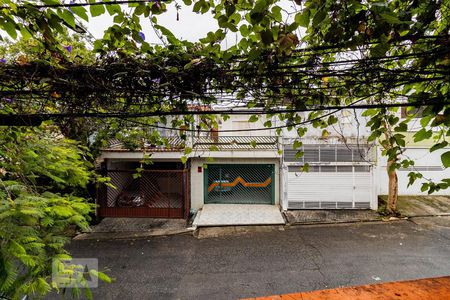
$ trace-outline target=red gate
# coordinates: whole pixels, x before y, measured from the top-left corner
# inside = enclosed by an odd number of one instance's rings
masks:
[[[104,185],[98,190],[97,205],[98,203],[97,214],[101,217],[143,217],[166,218],[187,218],[189,215],[189,192],[188,170],[143,170],[139,174],[134,170],[115,170],[113,171],[108,171],[106,176],[111,178],[110,182],[115,188]]]

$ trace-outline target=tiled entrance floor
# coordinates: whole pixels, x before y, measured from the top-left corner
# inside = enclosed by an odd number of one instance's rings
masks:
[[[194,226],[223,226],[246,225],[272,225],[285,224],[285,222],[278,206],[272,205],[244,204],[205,204],[202,209],[197,215],[193,223]]]

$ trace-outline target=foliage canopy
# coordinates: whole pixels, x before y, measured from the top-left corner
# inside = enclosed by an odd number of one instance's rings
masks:
[[[413,118],[419,117],[421,129],[414,134],[414,141],[433,139],[432,151],[445,149],[441,157],[444,167],[450,167],[448,140],[450,133],[450,4],[448,0],[393,0],[384,2],[348,0],[299,0],[287,1],[265,0],[183,0],[183,4],[172,1],[132,1],[128,4],[102,3],[91,0],[65,4],[58,0],[25,1],[3,0],[0,15],[1,38],[6,43],[7,36],[20,42],[6,44],[9,49],[0,51],[1,111],[9,125],[24,122],[36,125],[45,119],[54,119],[66,136],[87,138],[92,131],[97,131],[96,147],[109,137],[125,138],[132,147],[140,147],[136,141],[148,139],[155,143],[165,143],[157,130],[142,129],[157,125],[186,130],[195,122],[192,115],[181,115],[168,120],[166,113],[185,112],[194,106],[230,104],[236,107],[260,108],[286,122],[286,129],[296,129],[299,137],[305,135],[307,123],[324,130],[339,121],[332,113],[361,103],[380,104],[379,108],[364,111],[372,134],[367,140],[379,142],[389,162],[389,173],[398,168],[411,166],[415,163],[404,155],[408,125]],[[57,255],[63,255],[62,242],[51,242],[55,247],[48,248],[47,236],[55,229],[60,238],[69,225],[86,226],[87,205],[66,191],[85,185],[89,176],[77,146],[68,140],[52,137],[46,128],[20,129],[11,127],[0,133],[14,153],[2,152],[2,206],[0,215],[10,227],[0,228],[3,262],[12,257],[33,270],[32,259],[40,260]],[[199,14],[211,13],[219,28],[194,42],[181,40],[168,29],[158,24],[158,16],[171,9],[190,9]],[[107,14],[114,20],[101,39],[91,40],[83,24],[90,19]],[[38,277],[20,279],[27,291],[46,290],[46,268],[36,270]],[[382,106],[399,102],[423,105],[420,116],[411,108],[406,118],[398,118],[397,108]],[[146,18],[164,45],[150,45],[142,31],[142,22]],[[9,293],[18,281],[16,267],[4,264],[7,276],[2,287]],[[449,187],[450,179],[439,182],[425,180],[422,190],[431,192]],[[8,233],[21,234],[23,222],[29,222],[31,227],[26,240],[8,238]],[[203,114],[200,129],[207,131],[218,122],[214,116]],[[114,114],[106,120],[84,122],[83,116],[103,113]],[[227,49],[222,45],[226,37],[237,34],[238,42]],[[410,185],[417,179],[427,179],[417,172],[410,172]],[[92,41],[92,52],[84,48],[83,41]],[[297,111],[324,108],[305,115]],[[338,106],[342,109],[328,110],[328,106]],[[281,113],[275,111],[281,108],[288,111]],[[256,114],[249,121],[258,120]]]

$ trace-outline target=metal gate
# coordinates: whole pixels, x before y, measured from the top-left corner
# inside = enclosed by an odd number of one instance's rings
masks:
[[[144,217],[167,218],[184,218],[188,217],[189,206],[188,191],[188,174],[187,170],[144,170],[136,177],[136,170],[123,170],[119,171],[108,171],[106,176],[111,178],[110,182],[115,188],[103,186],[99,191],[97,199],[99,206],[97,210],[97,214],[102,217]]]
[[[350,209],[354,208],[361,209],[369,209],[372,201],[373,193],[371,166],[311,166],[309,172],[299,172],[301,167],[295,166],[289,166],[287,176],[287,193],[288,209]]]
[[[204,186],[205,204],[213,203],[246,204],[274,204],[275,192],[275,187],[274,164],[209,164],[205,169]]]
[[[299,149],[293,149],[291,141],[287,140],[285,145],[283,158],[287,170],[285,174],[285,197],[288,209],[364,209],[369,208],[375,199],[374,190],[372,164],[374,164],[376,155],[375,148],[369,145],[359,144],[305,144]],[[303,172],[300,167],[309,164],[309,172]],[[298,150],[303,151],[303,156],[299,158],[295,157]]]

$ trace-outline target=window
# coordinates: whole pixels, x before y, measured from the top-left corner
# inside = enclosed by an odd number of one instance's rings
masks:
[[[284,161],[289,162],[317,163],[322,162],[332,163],[339,162],[364,162],[373,160],[371,157],[372,151],[366,146],[353,144],[348,146],[342,145],[305,145],[298,149],[294,149],[289,145],[285,145],[284,156]],[[304,152],[302,157],[296,159],[296,154],[299,150]]]

